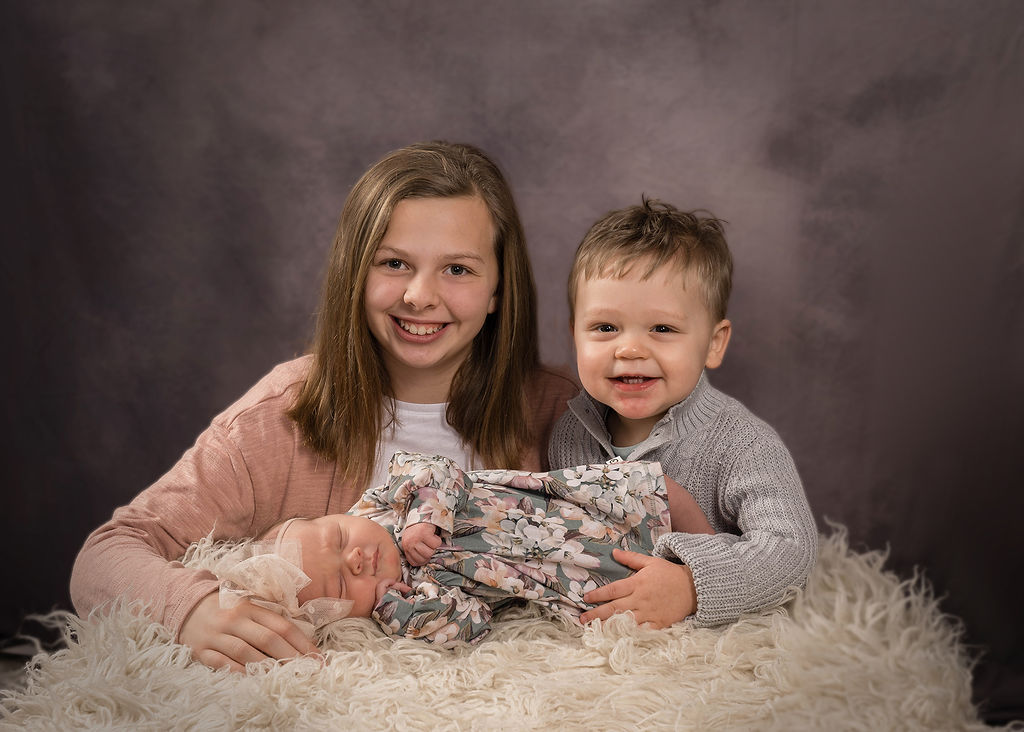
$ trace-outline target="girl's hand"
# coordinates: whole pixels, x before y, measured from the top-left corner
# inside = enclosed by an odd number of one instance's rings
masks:
[[[655,628],[664,628],[695,613],[697,600],[692,573],[689,567],[660,558],[615,548],[613,552],[613,559],[636,571],[635,575],[605,585],[586,594],[583,600],[598,606],[580,615],[580,621],[586,623],[599,619],[606,619],[615,613],[632,610],[638,624],[647,624]]]
[[[414,566],[420,566],[428,562],[436,550],[442,543],[441,537],[437,534],[436,527],[432,524],[424,522],[405,527],[402,533],[402,550],[409,563]]]
[[[214,669],[226,667],[234,671],[244,671],[244,665],[249,662],[258,662],[268,658],[285,659],[319,652],[316,646],[308,640],[298,627],[282,616],[244,600],[231,608],[221,608],[218,593],[214,592],[204,597],[184,621],[179,634],[179,642],[191,647],[193,658]]]

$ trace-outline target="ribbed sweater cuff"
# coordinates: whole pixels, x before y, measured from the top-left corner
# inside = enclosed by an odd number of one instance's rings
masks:
[[[677,558],[689,567],[693,575],[697,601],[697,610],[694,617],[695,625],[705,627],[714,626],[733,621],[742,613],[746,604],[746,587],[745,578],[739,560],[731,549],[731,540],[740,538],[727,535],[703,535],[679,533],[670,533],[660,538],[654,548],[654,555],[669,558]]]

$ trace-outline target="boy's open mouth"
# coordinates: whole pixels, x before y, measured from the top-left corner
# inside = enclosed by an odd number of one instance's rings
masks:
[[[642,376],[636,375],[627,375],[625,376],[613,377],[613,380],[624,384],[633,385],[638,385],[655,380],[651,377]]]
[[[447,323],[436,323],[426,324],[414,323],[392,316],[395,323],[404,331],[414,335],[431,335],[437,333],[447,326]]]

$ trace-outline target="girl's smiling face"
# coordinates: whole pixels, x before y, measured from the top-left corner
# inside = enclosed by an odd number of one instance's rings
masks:
[[[497,309],[500,272],[494,246],[495,229],[489,209],[479,196],[407,198],[396,204],[387,230],[376,251],[365,285],[365,310],[369,329],[379,345],[396,399],[420,403],[439,403],[447,401],[451,379],[465,360],[488,315]]]
[[[302,570],[312,581],[298,593],[299,604],[315,598],[326,597],[351,600],[353,604],[349,617],[369,617],[376,604],[380,585],[401,580],[401,559],[398,547],[389,531],[370,519],[346,514],[334,514],[311,520],[297,520],[287,525],[283,540],[297,540],[301,543]]]

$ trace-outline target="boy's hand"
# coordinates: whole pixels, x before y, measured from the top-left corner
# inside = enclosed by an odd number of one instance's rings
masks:
[[[696,612],[696,593],[690,568],[661,558],[615,548],[613,552],[613,559],[636,571],[635,575],[605,585],[586,594],[583,600],[598,606],[580,615],[580,621],[586,623],[599,619],[605,619],[618,612],[632,610],[639,625],[647,623],[656,628],[666,627]]]
[[[442,540],[436,531],[436,527],[432,524],[424,522],[407,526],[402,533],[402,550],[410,564],[414,566],[421,566],[430,560],[437,548],[441,546]]]
[[[267,658],[284,659],[320,652],[295,624],[282,616],[244,600],[231,608],[221,608],[218,593],[214,592],[202,599],[184,621],[179,634],[179,642],[191,647],[193,658],[212,668],[227,667],[234,671],[244,671],[244,665],[249,662],[259,662]]]

